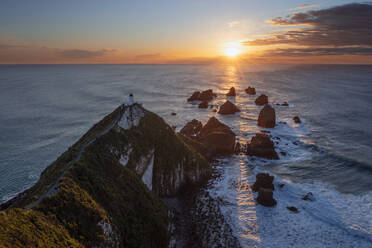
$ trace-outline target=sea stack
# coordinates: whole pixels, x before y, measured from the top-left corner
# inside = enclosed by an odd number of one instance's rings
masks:
[[[267,104],[268,104],[268,97],[266,95],[262,94],[255,100],[255,104],[261,106]]]
[[[275,109],[268,104],[267,103],[261,111],[260,111],[258,119],[258,126],[265,128],[274,128],[276,123],[276,120]]]
[[[245,92],[250,95],[255,95],[256,93],[256,91],[254,87],[247,87],[249,88],[245,89]]]
[[[218,113],[224,115],[235,114],[236,112],[240,112],[239,108],[237,108],[237,106],[231,102],[227,100],[224,104],[220,106]]]
[[[229,96],[236,96],[236,92],[234,87],[231,87],[229,91],[226,95]]]
[[[270,159],[279,159],[278,155],[275,150],[274,144],[269,135],[258,133],[253,137],[252,136],[251,142],[247,144],[246,153],[247,155],[252,156],[260,157]]]

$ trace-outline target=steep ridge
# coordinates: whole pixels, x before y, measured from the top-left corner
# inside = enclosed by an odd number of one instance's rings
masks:
[[[38,182],[32,187],[0,207],[0,241],[6,247],[22,247],[26,245],[42,247],[166,247],[170,241],[168,210],[158,196],[177,196],[183,189],[203,183],[210,176],[211,168],[205,158],[183,141],[162,118],[146,110],[139,103],[129,106],[121,106],[95,125],[77,142],[64,153],[53,163],[43,171]]]

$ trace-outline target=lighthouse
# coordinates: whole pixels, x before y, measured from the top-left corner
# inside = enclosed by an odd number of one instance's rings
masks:
[[[130,94],[129,95],[129,100],[128,104],[129,106],[133,105],[134,101],[134,98],[132,93]]]

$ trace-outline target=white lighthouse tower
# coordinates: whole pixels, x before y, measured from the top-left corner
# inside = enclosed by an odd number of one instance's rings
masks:
[[[128,105],[130,106],[134,104],[134,98],[132,93],[130,94],[129,95],[129,100]]]

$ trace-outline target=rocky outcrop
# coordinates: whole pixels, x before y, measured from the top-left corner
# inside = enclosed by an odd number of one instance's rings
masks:
[[[181,129],[180,133],[192,139],[196,142],[193,146],[197,146],[198,143],[202,144],[207,150],[209,152],[204,152],[202,153],[207,154],[206,158],[210,158],[217,155],[229,155],[234,153],[235,143],[235,135],[230,128],[226,125],[222,123],[217,119],[215,117],[211,117],[205,125],[200,128],[201,122],[194,120],[191,122],[187,123],[183,129]],[[200,147],[196,149],[197,151]]]
[[[218,111],[219,114],[227,115],[231,114],[235,114],[236,112],[240,112],[239,108],[237,108],[237,106],[231,102],[230,101],[226,101],[223,105],[221,105]]]
[[[234,87],[231,87],[229,91],[226,95],[229,96],[236,96],[236,92]]]
[[[249,88],[245,89],[245,92],[250,95],[255,95],[256,93],[256,89],[253,87],[247,87]]]
[[[267,135],[262,133],[257,133],[251,140],[249,144],[247,144],[246,154],[250,156],[255,156],[270,159],[279,159],[278,155],[275,150],[274,144],[270,137],[270,136]]]
[[[201,122],[195,119],[193,119],[193,120],[187,123],[180,131],[180,133],[190,138],[195,138],[199,137],[200,133],[201,130],[203,126]]]
[[[260,188],[264,188],[273,190],[275,189],[273,184],[274,176],[271,176],[267,173],[260,173],[256,175],[256,181],[252,187],[252,189],[254,192],[258,192]]]
[[[292,212],[297,213],[299,213],[299,211],[296,207],[292,206],[287,206],[287,209]]]
[[[200,99],[201,94],[200,91],[195,91],[187,100],[188,102],[193,101],[199,101]]]
[[[198,108],[203,108],[204,109],[208,108],[208,102],[206,101],[202,101],[198,106]]]
[[[277,203],[275,199],[273,197],[273,191],[269,189],[264,188],[260,188],[260,189],[258,192],[258,196],[256,199],[258,203],[264,206],[269,207],[275,206]]]
[[[304,195],[303,196],[301,199],[307,201],[314,201],[315,199],[312,192],[309,192]]]
[[[191,95],[193,96],[189,97],[187,101],[205,101],[209,102],[209,101],[213,100],[213,98],[217,97],[217,94],[213,93],[213,91],[212,89],[208,89],[208,90],[200,92],[201,91],[196,91]]]
[[[129,106],[121,106],[94,126],[76,143],[45,170],[36,184],[4,207],[7,211],[0,211],[0,233],[2,245],[9,247],[21,246],[64,247],[167,247],[169,240],[168,211],[158,196],[170,196],[179,194],[185,188],[199,185],[207,180],[211,172],[211,167],[201,154],[184,142],[161,117],[144,109],[141,105],[136,104]]]
[[[294,118],[293,116],[293,121],[297,124],[298,124],[302,123],[301,119],[297,116],[295,116]]]
[[[268,97],[266,95],[262,94],[260,96],[256,98],[255,103],[257,105],[261,106],[267,104],[268,104]]]
[[[276,121],[275,109],[270,106],[271,105],[266,104],[262,110],[260,111],[258,119],[258,126],[265,128],[271,128],[275,127]]]
[[[226,125],[222,123],[217,119],[215,117],[211,117],[207,123],[203,127],[200,133],[199,141],[211,150],[214,155],[229,155],[234,153],[235,139],[235,135],[230,128]]]
[[[264,206],[269,206],[267,207],[275,206],[277,203],[273,196],[274,185],[273,184],[274,177],[269,175],[268,173],[260,173],[256,175],[256,181],[252,188],[253,192],[258,192],[258,196],[256,199],[258,203]]]

